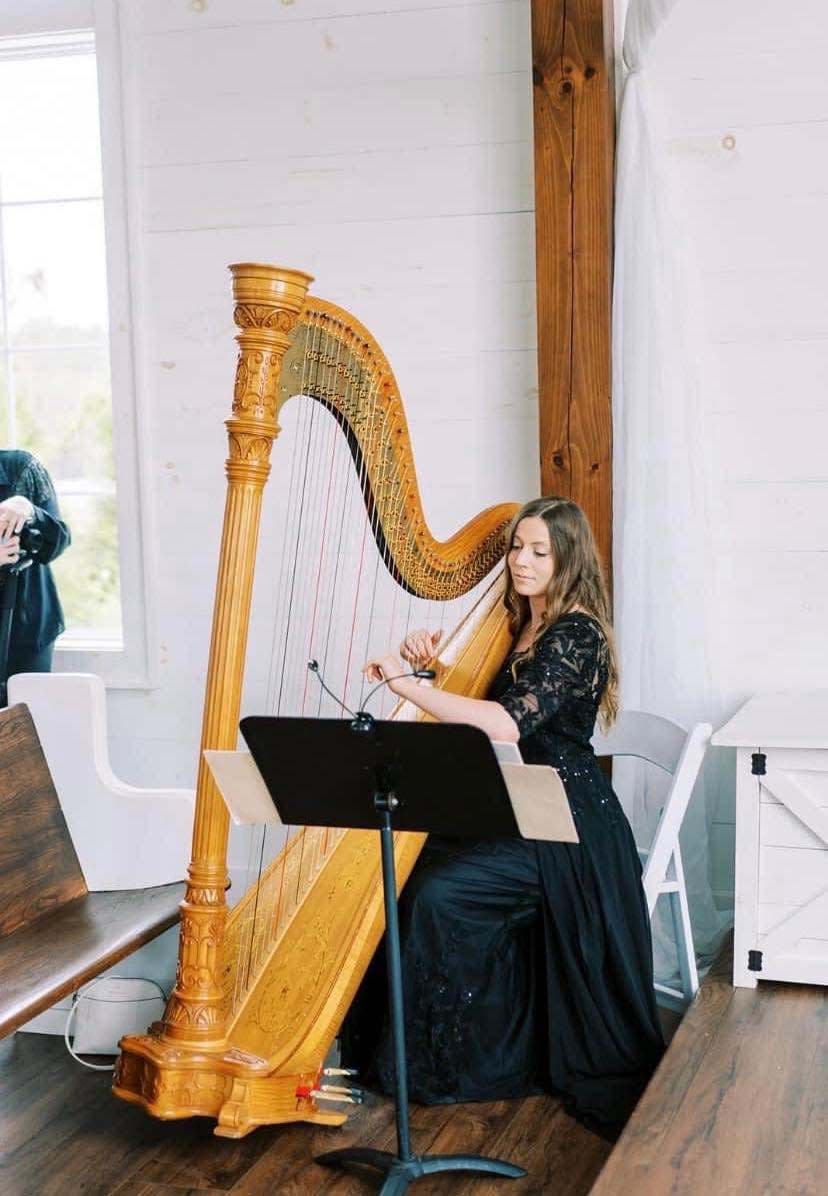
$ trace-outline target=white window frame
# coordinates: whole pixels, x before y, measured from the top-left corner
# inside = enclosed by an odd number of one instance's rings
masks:
[[[113,439],[116,479],[122,633],[122,645],[56,643],[55,671],[100,674],[108,688],[154,688],[158,683],[157,620],[153,597],[155,571],[150,493],[145,464],[150,460],[145,379],[141,367],[142,287],[140,237],[142,227],[136,169],[132,149],[136,143],[132,81],[129,77],[118,0],[52,0],[33,6],[25,0],[0,0],[0,35],[55,34],[72,29],[94,29],[98,84],[108,300]]]

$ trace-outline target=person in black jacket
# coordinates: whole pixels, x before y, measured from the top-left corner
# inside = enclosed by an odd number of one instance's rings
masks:
[[[19,573],[17,594],[12,621],[6,677],[22,672],[49,672],[51,668],[55,641],[65,627],[63,613],[49,562],[59,556],[71,542],[69,527],[61,519],[55,489],[47,470],[31,453],[21,450],[0,450],[0,564],[14,564],[19,557],[20,533],[27,527],[36,529],[43,537],[32,565]]]

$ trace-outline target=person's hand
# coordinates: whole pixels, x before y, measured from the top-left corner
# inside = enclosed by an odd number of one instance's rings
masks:
[[[409,676],[408,670],[393,654],[384,654],[370,659],[362,669],[369,683],[376,683],[393,678],[402,680],[401,675]],[[395,693],[399,692],[395,681],[390,681],[388,688]]]
[[[399,648],[401,657],[414,668],[426,668],[436,655],[438,645],[443,634],[442,630],[431,632],[424,630],[409,631]]]
[[[19,536],[13,535],[8,538],[0,541],[0,567],[11,564],[16,564],[20,557]]]
[[[0,503],[0,538],[5,537],[11,534],[17,535],[28,520],[34,516],[34,506],[29,500],[21,495],[13,495]]]

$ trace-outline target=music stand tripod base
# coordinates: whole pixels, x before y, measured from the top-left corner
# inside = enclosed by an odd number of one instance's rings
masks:
[[[350,1164],[368,1166],[385,1173],[386,1177],[380,1190],[380,1196],[400,1196],[407,1191],[409,1184],[420,1178],[441,1172],[456,1171],[513,1178],[520,1178],[527,1174],[524,1169],[503,1161],[470,1155],[439,1155],[413,1156],[405,1161],[389,1152],[357,1147],[325,1153],[314,1160],[321,1165],[335,1167]]]

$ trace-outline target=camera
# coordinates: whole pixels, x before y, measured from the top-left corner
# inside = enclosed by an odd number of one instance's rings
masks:
[[[0,578],[7,575],[18,574],[30,566],[37,557],[42,547],[42,533],[37,529],[25,524],[19,533],[19,557],[16,562],[0,566]]]

